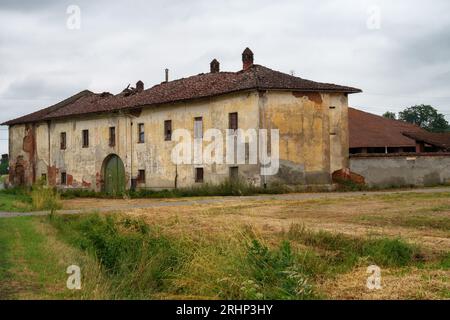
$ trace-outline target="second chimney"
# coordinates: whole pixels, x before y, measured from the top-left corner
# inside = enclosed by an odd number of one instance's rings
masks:
[[[247,47],[243,52],[242,54],[243,70],[246,70],[252,66],[254,61],[254,55],[252,51]]]
[[[210,66],[210,72],[212,73],[216,73],[220,72],[220,63],[215,59],[211,61]]]
[[[165,82],[168,82],[169,80],[169,69],[166,68],[165,71]]]
[[[140,79],[136,84],[136,89],[139,93],[140,92],[144,90],[144,84]]]

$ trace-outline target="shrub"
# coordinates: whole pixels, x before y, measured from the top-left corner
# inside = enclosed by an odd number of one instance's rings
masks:
[[[60,201],[60,197],[58,193],[54,188],[50,188],[45,186],[41,183],[32,186],[31,196],[32,210],[49,210],[53,211],[61,208],[62,206]]]

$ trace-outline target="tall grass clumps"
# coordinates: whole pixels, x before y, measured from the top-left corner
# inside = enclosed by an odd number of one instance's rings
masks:
[[[134,299],[157,298],[210,298],[233,299],[309,299],[315,297],[313,286],[308,277],[302,272],[301,263],[303,255],[291,248],[289,241],[270,247],[248,230],[239,230],[210,237],[200,237],[194,234],[186,233],[171,234],[158,226],[149,225],[138,219],[117,215],[106,215],[92,214],[80,216],[62,216],[56,215],[49,218],[52,224],[63,238],[71,244],[88,252],[99,260],[104,273],[112,283],[111,298],[129,298]]]
[[[317,232],[308,230],[303,225],[293,224],[287,234],[288,238],[306,245],[333,253],[329,255],[332,263],[342,268],[352,268],[359,260],[365,260],[366,262],[388,267],[398,267],[410,265],[423,259],[419,248],[408,243],[400,239],[382,238],[361,238],[339,234],[330,233],[322,230]]]
[[[31,198],[31,204],[33,210],[49,210],[53,211],[62,208],[62,206],[58,192],[53,188],[48,187],[41,183],[38,183],[33,186],[30,194]]]

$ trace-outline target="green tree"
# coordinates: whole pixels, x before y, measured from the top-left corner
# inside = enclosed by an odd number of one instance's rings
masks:
[[[9,162],[1,160],[3,161],[0,162],[0,175],[4,175],[8,174],[8,163]]]
[[[407,122],[415,124],[429,131],[434,132],[443,132],[449,130],[449,125],[445,118],[443,114],[439,113],[436,109],[429,105],[420,105],[412,106],[399,113],[399,119]]]
[[[384,113],[383,116],[383,117],[395,120],[396,118],[396,114],[393,112],[388,111]]]

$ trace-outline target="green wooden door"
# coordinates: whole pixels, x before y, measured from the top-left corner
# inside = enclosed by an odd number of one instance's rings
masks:
[[[105,193],[112,195],[118,195],[122,194],[125,190],[125,172],[123,163],[121,159],[117,156],[113,155],[109,159],[105,167]]]

